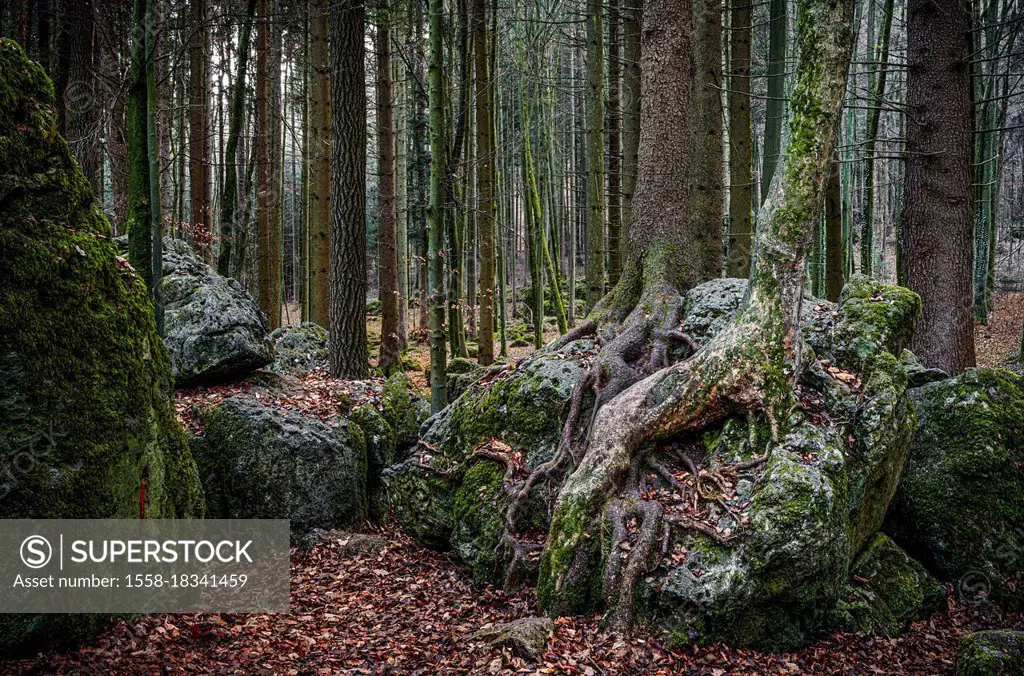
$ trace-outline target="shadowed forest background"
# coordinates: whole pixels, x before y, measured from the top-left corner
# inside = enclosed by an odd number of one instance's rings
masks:
[[[4,518],[289,518],[293,549],[291,615],[116,616],[3,614],[0,649],[11,672],[520,673],[1020,673],[1024,666],[1024,74],[1024,5],[1016,0],[291,0],[1,0],[0,10],[0,515]]]

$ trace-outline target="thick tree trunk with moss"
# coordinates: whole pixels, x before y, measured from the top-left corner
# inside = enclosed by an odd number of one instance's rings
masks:
[[[613,625],[627,630],[633,622],[634,590],[662,525],[660,505],[644,501],[630,481],[631,471],[650,443],[685,433],[697,433],[733,414],[763,412],[774,439],[782,438],[792,404],[794,381],[804,366],[802,339],[798,332],[807,256],[820,215],[825,180],[836,144],[852,44],[852,0],[801,0],[798,5],[799,60],[795,78],[789,143],[779,168],[780,174],[758,217],[756,256],[747,302],[730,325],[689,359],[665,365],[607,400],[599,390],[593,428],[580,446],[572,444],[572,412],[559,452],[569,456],[561,472],[571,471],[559,493],[541,563],[538,593],[541,604],[555,613],[585,612],[594,604],[592,570],[601,563],[600,539],[592,535],[608,504],[622,491],[640,523],[641,535],[625,567],[621,557],[610,557],[602,596],[614,607]],[[661,335],[671,340],[679,331],[667,321],[678,318],[678,295],[670,287],[683,288],[693,269],[667,270],[665,250],[648,240],[637,263],[642,264],[642,301],[633,314],[662,315]],[[690,36],[690,11],[665,1],[645,6],[644,78],[671,76],[669,55],[689,53],[685,44],[672,43]],[[669,106],[649,89],[644,89],[644,119],[653,121],[681,114],[679,106]],[[664,137],[641,136],[640,185],[644,186],[652,166],[646,163],[664,142]],[[644,191],[638,189],[638,224],[661,214],[672,205],[643,201]]]

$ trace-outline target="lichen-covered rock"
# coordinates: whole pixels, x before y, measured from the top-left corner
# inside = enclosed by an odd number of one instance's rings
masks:
[[[486,369],[477,362],[457,356],[449,361],[447,369],[447,390],[449,401],[454,401],[471,385],[481,377]]]
[[[1024,676],[1024,632],[1004,630],[989,630],[970,634],[962,638],[958,647],[956,672],[957,676]]]
[[[541,657],[547,645],[549,637],[555,628],[554,623],[550,618],[542,617],[527,617],[481,629],[470,636],[468,640],[483,641],[499,649],[507,649],[514,655],[526,660],[535,661]]]
[[[904,341],[920,307],[915,294],[883,285],[861,284],[847,291],[842,305],[810,300],[804,305],[805,335],[820,356],[802,377],[801,409],[794,411],[788,435],[774,443],[765,422],[758,416],[730,419],[697,439],[678,440],[702,448],[694,454],[708,471],[765,456],[764,462],[741,478],[727,504],[705,500],[706,523],[714,523],[721,533],[740,533],[723,544],[696,530],[672,527],[668,555],[640,579],[639,610],[650,625],[665,629],[674,644],[716,642],[772,648],[797,645],[828,624],[829,613],[846,589],[853,560],[880,527],[907,456],[916,418],[908,398]],[[507,500],[504,464],[473,455],[474,449],[502,444],[502,451],[529,469],[552,457],[558,443],[570,394],[598,349],[592,342],[578,341],[557,351],[543,350],[503,372],[482,378],[445,409],[429,420],[420,453],[384,473],[402,527],[430,546],[449,547],[480,577],[498,581],[508,572],[509,550],[501,544]],[[561,594],[576,594],[545,575],[543,557],[537,598],[554,613],[601,610],[604,563],[608,557],[610,522],[599,532],[589,532],[588,568],[576,589],[588,589],[582,596],[562,599]],[[685,330],[703,344],[723,327],[742,302],[744,280],[714,280],[692,290],[686,299]],[[516,528],[537,543],[550,526],[545,494],[528,498]],[[870,312],[872,343],[847,326]],[[544,557],[574,556],[548,549]],[[564,528],[588,528],[582,521]],[[845,340],[860,340],[855,351]]]
[[[42,69],[13,41],[0,39],[0,518],[138,518],[140,480],[147,477],[146,518],[201,517],[204,511],[203,495],[193,459],[174,413],[170,361],[158,334],[147,290],[110,242],[111,230],[87,182],[57,130],[53,88]],[[0,620],[0,651],[26,648],[43,639],[50,645],[79,638],[95,630],[102,619],[91,615],[4,615]]]
[[[267,320],[255,301],[236,279],[221,276],[191,253],[186,246],[169,244],[164,252],[162,288],[165,302],[165,341],[170,352],[176,385],[182,387],[203,383],[220,382],[236,379],[270,363],[274,358],[274,348],[268,332]]]
[[[926,617],[942,609],[946,599],[945,590],[920,563],[912,559],[889,538],[879,533],[874,536],[855,560],[850,570],[851,580],[846,585],[832,614],[832,622],[843,630],[891,636],[895,636],[909,623]]]
[[[550,458],[555,451],[565,413],[564,406],[584,370],[581,360],[595,349],[590,341],[577,341],[554,353],[544,353],[512,365],[489,380],[472,385],[457,400],[427,421],[422,451],[384,473],[383,477],[400,525],[422,544],[434,547],[453,547],[482,578],[497,579],[503,574],[503,562],[496,560],[495,548],[501,534],[500,526],[506,501],[501,486],[503,471],[496,462],[468,457],[478,445],[493,438],[501,441],[520,457],[527,467],[534,467]],[[536,526],[546,528],[546,512],[534,509],[530,514],[537,518]]]
[[[892,538],[943,581],[984,587],[990,596],[1016,609],[1024,606],[1024,491],[1024,382],[1020,376],[1000,369],[969,369],[956,378],[931,383],[911,391],[920,420],[907,466],[885,527]]]
[[[362,428],[342,417],[325,422],[309,416],[274,408],[241,393],[200,412],[204,433],[193,440],[193,450],[207,496],[208,514],[211,518],[267,518],[290,519],[293,542],[300,542],[315,529],[327,530],[356,524],[366,516],[367,444]]]
[[[274,347],[274,360],[269,367],[270,371],[295,375],[303,375],[319,367],[326,367],[329,361],[329,333],[327,329],[311,322],[304,322],[297,325],[279,327],[270,334]]]

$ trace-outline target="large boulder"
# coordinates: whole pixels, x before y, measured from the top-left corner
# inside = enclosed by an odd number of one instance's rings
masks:
[[[804,306],[805,335],[816,355],[802,379],[803,390],[787,436],[775,443],[762,417],[733,418],[696,439],[680,439],[677,443],[699,446],[701,466],[714,472],[764,456],[763,463],[744,472],[722,501],[706,504],[705,521],[721,538],[740,533],[722,544],[702,532],[674,529],[665,556],[643,581],[639,593],[641,610],[649,622],[668,631],[673,644],[725,641],[736,644],[777,647],[797,645],[829,622],[832,609],[847,588],[852,564],[880,527],[906,458],[916,421],[907,393],[907,364],[913,361],[903,347],[921,307],[918,297],[907,290],[864,280],[853,280],[839,306],[814,300]],[[498,449],[526,470],[552,457],[560,437],[570,394],[597,351],[593,342],[578,341],[556,350],[547,349],[474,383],[448,407],[429,420],[422,451],[384,474],[400,522],[418,541],[431,546],[451,548],[480,577],[500,581],[507,575],[511,549],[501,545],[507,499],[505,466],[473,451]],[[701,343],[711,339],[743,303],[743,282],[716,279],[689,292],[685,307],[685,329]],[[516,530],[541,543],[549,526],[546,495],[539,491],[527,499]],[[551,610],[579,609],[588,599],[560,599],[555,586],[538,588],[539,599]],[[608,542],[591,533],[599,565],[592,572],[593,602],[598,606]],[[511,482],[521,482],[526,472],[514,471]]]
[[[405,375],[396,375],[386,381],[324,381],[320,389],[312,391],[295,377],[267,374],[248,383],[245,389],[219,401],[207,402],[201,397],[194,412],[197,433],[191,443],[207,497],[209,515],[218,518],[290,518],[292,538],[297,544],[309,544],[314,533],[358,525],[370,514],[381,517],[386,514],[380,481],[382,469],[405,457],[410,446],[416,443],[416,430],[426,417],[425,404]]]
[[[851,576],[833,612],[832,621],[843,630],[848,631],[894,636],[912,621],[922,619],[940,610],[946,603],[946,591],[919,562],[912,559],[889,538],[880,533],[875,535],[856,558],[851,568]]]
[[[1004,630],[989,630],[969,634],[963,638],[958,646],[956,672],[957,676],[1024,676],[1024,632]]]
[[[13,41],[0,39],[0,464],[0,518],[139,518],[139,483],[147,477],[145,518],[202,517],[205,507],[197,472],[182,429],[175,419],[170,360],[156,329],[150,298],[143,284],[111,242],[111,230],[87,182],[57,130],[53,88],[42,69]],[[90,615],[4,615],[0,620],[0,650],[74,640],[97,628],[100,619]]]
[[[236,379],[270,363],[274,358],[273,344],[269,337],[267,320],[255,301],[236,279],[219,275],[195,256],[183,242],[165,239],[166,245],[163,260],[163,291],[165,303],[165,340],[171,356],[176,386],[185,387],[203,383],[220,382]]]
[[[274,345],[274,360],[268,369],[274,372],[295,375],[303,375],[317,368],[325,368],[329,362],[329,333],[327,329],[312,322],[304,322],[297,325],[280,327],[271,333],[270,337]]]
[[[1002,369],[969,369],[956,378],[935,382],[910,391],[920,420],[907,466],[885,527],[888,534],[943,581],[951,582],[974,599],[979,592],[1017,609],[1024,607],[1024,458],[1024,380],[1018,375]]]

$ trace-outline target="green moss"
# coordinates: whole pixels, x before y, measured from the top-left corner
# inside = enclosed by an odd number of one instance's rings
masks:
[[[864,372],[875,355],[882,351],[886,351],[893,355],[899,355],[909,343],[916,321],[920,316],[922,307],[920,298],[915,292],[902,287],[890,285],[856,274],[845,286],[839,300],[840,317],[833,330],[831,346],[837,365],[858,372]]]
[[[148,295],[138,275],[123,266],[110,239],[111,230],[87,182],[57,130],[53,88],[42,69],[13,41],[0,39],[0,460],[0,518],[138,518],[141,483],[146,480],[146,518],[202,517],[205,507],[195,464],[174,413],[170,361],[158,333]],[[103,620],[97,616],[24,616],[0,619],[0,649],[31,647],[34,641],[78,638],[94,632]]]
[[[969,574],[987,583],[992,596],[1014,608],[1024,607],[1024,597],[1018,580],[1010,580],[1024,568],[1024,433],[1024,381],[1016,374],[997,369],[969,369],[958,377],[933,383],[911,391],[920,421],[905,472],[885,526],[888,533],[941,580],[956,583]]]
[[[499,582],[503,578],[501,567],[496,560],[495,550],[503,532],[503,523],[502,519],[507,501],[502,485],[505,468],[495,461],[482,460],[473,464],[465,471],[454,498],[454,515],[456,532],[453,536],[460,558],[467,563],[478,578]]]
[[[991,630],[978,632],[965,636],[958,646],[956,676],[1024,676],[1024,633],[1006,630]]]
[[[541,556],[537,593],[538,603],[552,615],[584,614],[600,608],[603,602],[600,570],[604,547],[601,538],[593,537],[593,506],[584,501],[576,501],[558,508],[552,521],[551,532],[555,534],[553,541],[549,541]]]
[[[913,560],[885,535],[876,534],[858,556],[851,568],[851,575],[861,580],[848,583],[832,615],[832,622],[845,630],[891,636],[895,636],[910,622],[924,618],[942,608],[946,600],[945,590],[918,562]]]

